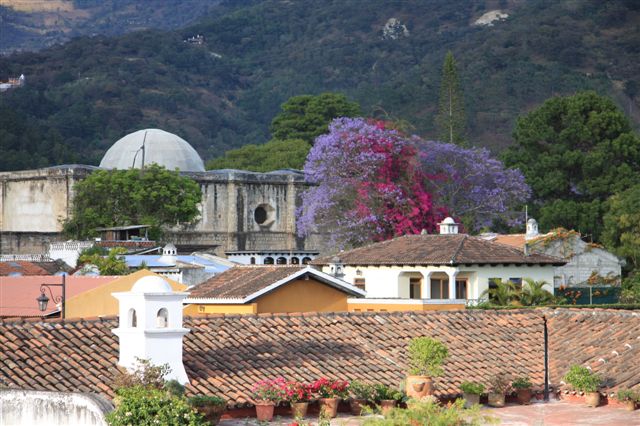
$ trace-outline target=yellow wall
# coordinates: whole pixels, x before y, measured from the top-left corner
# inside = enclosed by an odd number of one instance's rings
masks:
[[[348,294],[310,278],[309,280],[298,280],[290,282],[271,292],[261,297],[257,300],[258,308],[258,313],[295,312],[334,312],[347,311],[347,302]]]
[[[349,312],[374,312],[383,311],[394,312],[417,311],[451,310],[460,310],[465,309],[465,305],[461,304],[374,304],[359,303],[355,304],[349,304],[348,308]]]
[[[194,304],[188,305],[183,309],[184,315],[193,316],[208,314],[220,314],[218,313],[232,314],[257,313],[257,305],[254,303],[239,305],[241,304],[235,304]]]
[[[66,318],[82,318],[98,316],[118,315],[118,301],[110,294],[114,292],[124,292],[129,291],[137,280],[145,276],[152,275],[160,276],[147,270],[141,270],[132,274],[124,276],[101,286],[82,293],[66,301],[65,308]],[[169,282],[174,291],[184,291],[186,286],[170,279],[161,277]]]

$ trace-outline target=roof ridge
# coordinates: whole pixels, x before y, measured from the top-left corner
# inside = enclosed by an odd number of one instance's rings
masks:
[[[468,236],[467,234],[462,234],[464,235],[453,254],[451,258],[450,263],[452,264],[456,262],[456,258],[459,253],[462,249],[462,247]]]

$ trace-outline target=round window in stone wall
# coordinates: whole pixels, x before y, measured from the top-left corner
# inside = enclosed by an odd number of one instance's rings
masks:
[[[254,213],[254,219],[257,224],[262,227],[270,226],[274,222],[275,210],[271,205],[267,204],[260,204],[255,208]]]

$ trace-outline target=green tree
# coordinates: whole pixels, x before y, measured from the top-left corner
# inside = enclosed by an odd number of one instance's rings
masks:
[[[496,280],[495,286],[491,286],[484,291],[480,296],[481,299],[485,299],[489,304],[501,306],[518,305],[520,294],[514,283],[510,281]]]
[[[611,195],[640,182],[640,138],[632,132],[629,121],[610,99],[598,95],[594,92],[582,92],[568,97],[555,97],[548,100],[540,107],[517,120],[514,137],[517,144],[504,152],[503,157],[507,166],[519,168],[524,174],[533,192],[532,214],[538,218],[541,228],[548,229],[559,227],[578,230],[584,235],[591,235],[594,240],[599,240],[603,225],[602,218],[607,209],[606,201]]]
[[[360,107],[358,103],[349,101],[343,93],[323,93],[319,95],[303,95],[292,97],[281,106],[282,111],[273,119],[270,128],[273,138],[282,140],[291,139],[300,139],[312,145],[316,137],[328,132],[328,124],[336,117],[355,117],[360,116]]]
[[[282,169],[302,169],[311,146],[306,141],[298,139],[289,139],[285,140],[272,140],[262,145],[256,145],[250,144],[234,150],[227,151],[224,156],[212,160],[207,163],[207,169],[233,169],[248,170],[258,172],[265,172]]]
[[[467,145],[465,138],[466,118],[464,107],[464,100],[458,76],[456,62],[450,50],[446,55],[442,71],[442,77],[440,90],[439,107],[439,111],[436,119],[436,123],[440,139],[445,142],[454,143],[463,146]]]
[[[97,253],[82,254],[78,259],[78,265],[90,264],[95,265],[99,270],[101,275],[125,275],[130,272],[125,261],[121,256],[127,253],[127,250],[123,248],[112,248],[105,257],[101,254]]]
[[[199,185],[193,180],[180,174],[176,171],[170,171],[156,164],[153,164],[143,169],[115,170],[101,170],[94,172],[85,179],[74,185],[75,194],[71,218],[64,223],[64,230],[66,234],[76,238],[85,238],[95,236],[97,227],[121,226],[139,224],[151,225],[153,234],[159,235],[163,226],[170,226],[193,223],[199,216],[198,206],[202,196]]]
[[[539,306],[551,304],[556,302],[555,296],[543,287],[548,283],[544,281],[535,281],[529,278],[525,278],[525,282],[519,294],[520,303],[524,306]]]
[[[604,217],[604,229],[602,239],[606,246],[614,251],[617,255],[625,257],[633,269],[638,269],[640,266],[640,185],[635,185],[627,190],[613,196],[609,200],[609,209],[607,213]]]

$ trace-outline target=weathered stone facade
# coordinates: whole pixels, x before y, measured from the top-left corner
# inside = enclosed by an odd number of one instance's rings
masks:
[[[196,245],[219,245],[219,253],[230,250],[262,250],[267,249],[290,250],[315,249],[315,238],[305,240],[296,236],[295,212],[300,193],[308,186],[301,172],[288,170],[266,173],[257,173],[234,170],[219,170],[203,172],[187,172],[183,174],[199,182],[202,190],[201,219],[188,229],[176,229],[169,233],[166,239],[177,244]],[[0,182],[2,194],[0,201],[0,226],[1,232],[0,253],[26,253],[43,252],[47,243],[63,240],[61,222],[70,215],[73,198],[73,185],[97,168],[90,166],[70,165],[35,170],[0,173]]]

